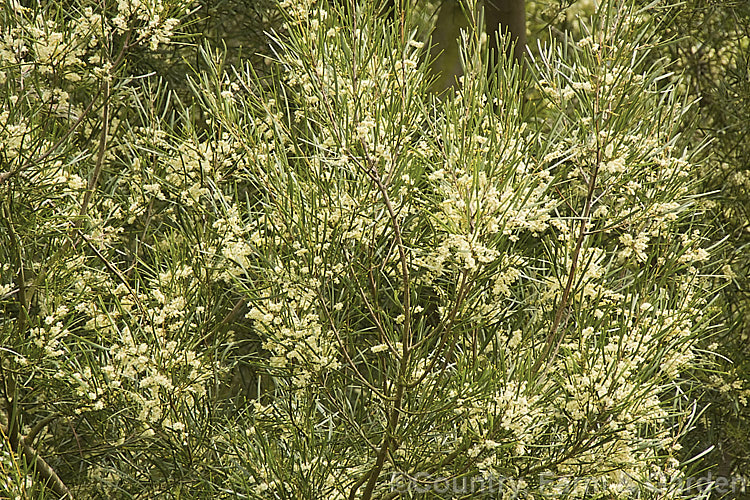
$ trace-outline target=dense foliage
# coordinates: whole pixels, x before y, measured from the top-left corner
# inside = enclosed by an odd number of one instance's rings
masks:
[[[488,72],[492,43],[477,30],[482,14],[469,8],[459,47],[464,76],[447,94],[436,95],[429,37],[437,5],[417,5],[395,20],[376,16],[377,6],[366,2],[354,11],[320,0],[266,2],[237,14],[238,3],[200,5],[178,0],[27,2],[5,2],[0,27],[0,493],[10,498],[433,498],[511,498],[695,498],[712,490],[690,482],[715,463],[723,479],[742,480],[740,431],[746,421],[748,312],[747,283],[747,129],[740,106],[747,108],[747,13],[736,8],[735,24],[706,15],[711,37],[694,50],[695,39],[673,37],[673,27],[691,25],[684,12],[664,2],[559,5],[532,1],[530,32],[551,25],[521,67],[506,58]],[[711,410],[709,402],[732,403],[732,413]],[[718,495],[736,486],[714,482]],[[699,50],[720,52],[719,63]],[[723,83],[706,92],[707,79]],[[737,114],[720,112],[729,101]]]

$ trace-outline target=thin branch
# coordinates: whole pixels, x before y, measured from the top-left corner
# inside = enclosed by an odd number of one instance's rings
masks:
[[[53,421],[62,416],[62,413],[55,412],[45,417],[34,425],[34,426],[27,434],[24,439],[27,443],[31,444],[39,432],[43,429],[49,424]]]
[[[542,352],[535,362],[531,369],[531,376],[536,375],[541,365],[545,362],[545,372],[556,355],[564,337],[564,332],[558,336],[558,330],[568,308],[571,293],[584,240],[588,234],[586,228],[590,217],[598,173],[602,162],[603,150],[599,135],[600,124],[597,118],[595,124],[596,142],[596,162],[592,173],[588,181],[588,188],[584,211],[581,217],[580,228],[572,258],[571,266],[568,275],[567,281],[556,312],[554,320],[549,332]],[[599,110],[598,103],[600,89],[597,83],[594,104],[594,116],[597,117]]]
[[[109,83],[106,79],[99,87],[99,88],[90,101],[73,124],[49,149],[39,156],[30,160],[17,168],[9,171],[0,173],[0,185],[12,177],[17,175],[24,170],[35,164],[40,163],[50,157],[75,131],[89,114],[92,110],[99,97],[105,90],[105,85],[109,91]],[[131,48],[129,43],[132,32],[128,31],[123,45],[116,59],[112,65],[113,71],[121,63],[127,50]]]
[[[81,219],[80,224],[87,212],[89,203],[98,183],[105,153],[107,144],[107,139],[109,131],[109,111],[110,87],[108,78],[105,75],[103,85],[103,91],[104,97],[102,117],[102,124],[99,141],[97,157],[94,170],[89,180],[84,196],[79,214]]]
[[[15,453],[21,452],[28,463],[32,464],[35,471],[51,488],[56,493],[63,499],[73,500],[73,496],[68,488],[55,471],[38,453],[29,443],[26,437],[19,436],[16,446],[12,446]],[[4,412],[0,412],[0,424],[3,428],[3,432],[11,427]]]

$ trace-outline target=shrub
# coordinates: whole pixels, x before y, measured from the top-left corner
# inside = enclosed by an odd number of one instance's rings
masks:
[[[315,0],[280,2],[285,24],[271,34],[273,56],[267,69],[227,64],[218,48],[203,44],[201,64],[189,78],[190,97],[174,91],[168,80],[136,71],[171,59],[157,49],[169,40],[180,16],[191,20],[186,4],[122,2],[105,10],[84,0],[66,8],[6,6],[3,46],[2,210],[2,389],[8,493],[44,495],[44,483],[60,496],[70,490],[78,497],[344,498],[405,495],[473,494],[522,491],[532,496],[680,495],[679,442],[696,417],[691,376],[706,362],[696,344],[713,332],[716,295],[724,281],[712,256],[711,228],[702,214],[695,156],[702,144],[684,147],[690,107],[666,77],[653,18],[622,2],[606,3],[565,42],[552,42],[531,57],[528,73],[504,59],[488,78],[486,45],[476,31],[463,34],[464,77],[445,101],[429,92],[432,80],[418,16],[393,22],[376,18],[372,5],[348,15]]]

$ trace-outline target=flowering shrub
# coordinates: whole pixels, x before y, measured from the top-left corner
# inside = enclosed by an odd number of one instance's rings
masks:
[[[725,265],[722,271],[728,281],[721,297],[722,320],[727,327],[705,342],[707,348],[716,351],[714,372],[704,378],[706,392],[703,404],[709,407],[685,447],[690,452],[711,448],[694,467],[698,470],[712,466],[717,475],[738,475],[748,470],[747,421],[750,416],[747,400],[750,393],[750,378],[748,374],[748,342],[750,338],[750,296],[746,293],[749,263],[747,248],[750,175],[748,171],[750,152],[746,138],[748,129],[746,117],[750,106],[750,81],[748,77],[748,48],[750,44],[750,6],[745,2],[725,2],[718,10],[699,2],[690,2],[687,7],[676,11],[675,22],[669,24],[668,35],[680,41],[667,47],[665,51],[683,76],[680,81],[681,92],[701,98],[693,119],[702,124],[699,133],[713,140],[700,172],[706,190],[715,193],[705,204],[706,211],[716,218],[720,236],[732,243],[723,248]],[[680,38],[677,34],[689,33],[690,37]]]
[[[3,213],[1,298],[3,467],[8,495],[40,495],[45,488],[74,497],[346,498],[401,495],[395,476],[428,494],[439,478],[513,478],[513,492],[538,497],[682,496],[674,484],[680,479],[679,443],[696,415],[689,376],[705,362],[697,346],[714,328],[713,300],[724,281],[712,256],[711,230],[699,212],[695,154],[702,146],[683,142],[690,107],[666,79],[651,18],[619,2],[606,4],[565,43],[551,43],[530,56],[528,73],[504,60],[489,79],[487,42],[473,30],[462,37],[464,75],[452,95],[441,101],[429,91],[432,83],[419,14],[393,22],[376,18],[372,5],[351,16],[317,0],[279,2],[285,24],[273,33],[269,77],[249,65],[227,66],[217,49],[204,45],[200,66],[189,78],[190,98],[181,98],[163,80],[136,71],[170,59],[160,50],[194,14],[181,2],[76,3],[72,8],[6,6],[0,60],[3,86],[0,173]]]

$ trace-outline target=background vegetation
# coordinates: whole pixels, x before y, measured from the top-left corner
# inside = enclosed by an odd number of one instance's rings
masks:
[[[440,6],[419,0],[395,19],[376,15],[379,6],[364,2],[356,9],[321,1],[188,3],[181,0],[124,0],[114,3],[75,0],[70,2],[3,2],[0,28],[0,494],[10,498],[402,498],[525,496],[529,498],[735,497],[748,469],[747,428],[749,305],[748,293],[748,143],[750,11],[747,3],[591,2],[528,1],[529,52],[522,65],[503,57],[488,71],[494,44],[475,27],[483,25],[480,9],[467,9],[463,32],[438,24]],[[445,93],[445,63],[430,61],[455,35],[463,76]],[[735,484],[693,482],[710,472]]]

